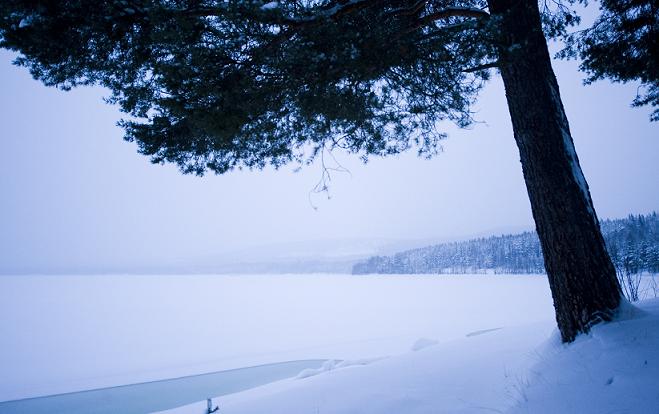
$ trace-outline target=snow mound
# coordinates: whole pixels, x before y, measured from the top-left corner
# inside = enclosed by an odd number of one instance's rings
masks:
[[[383,359],[384,358],[364,358],[366,359],[348,360],[339,361],[335,360],[328,360],[324,362],[320,368],[314,369],[306,369],[300,372],[294,379],[302,379],[310,377],[334,370],[348,367],[361,366],[370,364],[373,362]]]
[[[581,335],[572,344],[564,345],[554,338],[546,344],[542,352],[537,355],[537,362],[520,381],[516,405],[510,409],[509,414],[592,413],[615,413],[654,414],[659,413],[659,300],[655,299],[641,304],[639,308],[623,302],[615,322],[595,326],[589,335]]]
[[[411,351],[414,352],[418,351],[431,346],[439,344],[438,343],[438,341],[426,338],[419,338],[419,339],[415,341],[411,348]]]

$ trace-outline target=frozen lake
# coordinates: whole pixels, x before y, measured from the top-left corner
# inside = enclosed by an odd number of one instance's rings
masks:
[[[475,275],[437,276],[262,275],[244,276],[209,275],[110,276],[0,276],[0,401],[72,392],[146,382],[285,361],[316,359],[359,359],[407,352],[420,337],[442,342],[491,329],[551,319],[554,313],[545,276]]]
[[[56,395],[5,402],[0,402],[0,414],[51,413],[82,414],[142,414],[181,406],[209,398],[238,392],[275,381],[294,376],[304,369],[318,369],[324,361],[318,360],[306,360],[276,363],[165,380]]]

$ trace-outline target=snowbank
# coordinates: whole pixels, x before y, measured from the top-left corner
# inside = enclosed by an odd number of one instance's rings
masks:
[[[639,308],[626,304],[615,322],[595,327],[590,335],[582,335],[570,346],[560,345],[558,337],[553,338],[536,357],[537,362],[525,377],[516,406],[510,410],[510,414],[597,413],[659,414],[659,299],[639,303]]]
[[[477,413],[482,412],[587,414],[612,412],[621,413],[656,414],[659,406],[659,299],[641,303],[638,308],[626,304],[615,322],[596,326],[591,335],[583,335],[570,345],[561,344],[552,321],[509,328],[484,330],[459,340],[424,347],[416,351],[363,364],[339,367],[335,365],[312,376],[305,375],[215,399],[222,414],[289,414],[306,413],[337,414],[360,413],[366,414]],[[165,412],[169,414],[204,414],[205,401]]]

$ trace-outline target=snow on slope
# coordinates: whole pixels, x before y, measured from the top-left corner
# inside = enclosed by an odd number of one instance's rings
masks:
[[[591,335],[583,335],[570,345],[562,345],[552,322],[476,332],[462,339],[423,348],[417,351],[364,364],[343,364],[311,376],[302,376],[215,399],[222,414],[392,414],[469,413],[506,412],[511,414],[534,413],[592,414],[612,413],[659,414],[659,299],[640,303],[639,309],[627,304],[615,322],[596,326]],[[205,412],[205,402],[166,411],[167,414],[201,414]]]
[[[590,335],[578,337],[574,343],[568,346],[561,345],[557,335],[537,356],[538,360],[525,379],[525,387],[521,390],[522,398],[510,414],[594,413],[659,414],[659,299],[654,299],[640,303],[638,308],[626,303],[617,321],[596,327]]]

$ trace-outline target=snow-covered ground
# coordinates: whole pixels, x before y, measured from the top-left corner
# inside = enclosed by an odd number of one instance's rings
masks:
[[[358,359],[405,353],[420,337],[442,342],[462,337],[470,332],[552,319],[553,310],[546,280],[543,276],[378,276],[308,275],[214,276],[184,275],[180,276],[0,276],[0,401],[155,380],[269,363],[303,359]]]
[[[223,414],[471,413],[487,412],[530,413],[659,413],[659,300],[626,306],[615,322],[599,326],[567,347],[559,343],[546,277],[538,276],[461,275],[457,276],[363,276],[322,275],[186,276],[40,276],[0,277],[0,401],[42,395],[111,386],[298,359],[330,359],[320,368],[304,369],[295,377],[213,399]],[[205,401],[169,410],[168,414],[204,414]]]
[[[616,413],[655,414],[659,412],[659,300],[655,299],[639,304],[637,308],[626,303],[615,322],[596,326],[590,335],[583,335],[570,345],[563,345],[551,322],[539,323],[479,332],[461,339],[441,344],[426,343],[426,347],[416,351],[367,363],[328,365],[313,376],[304,375],[215,399],[221,408],[219,413],[242,414],[281,414],[304,413],[341,414],[357,413],[364,414],[497,413],[522,414],[591,414]],[[168,410],[166,414],[203,414],[205,402]]]

